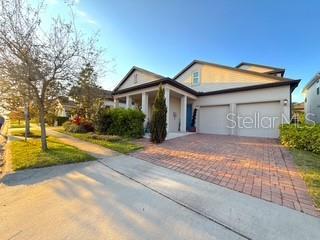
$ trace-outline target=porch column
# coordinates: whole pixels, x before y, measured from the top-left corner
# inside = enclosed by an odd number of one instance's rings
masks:
[[[131,96],[126,96],[126,109],[132,108],[131,107],[132,103],[132,99]]]
[[[170,89],[166,88],[165,89],[165,98],[167,110],[166,118],[167,126],[167,134],[169,131],[170,115]]]
[[[180,100],[181,105],[180,112],[180,131],[182,132],[186,132],[186,121],[187,105],[187,96],[182,96]]]
[[[145,118],[144,125],[146,127],[148,120],[148,94],[145,92],[143,92],[142,95],[142,100],[141,109],[144,114],[145,114]]]
[[[115,98],[114,99],[114,105],[113,103],[114,108],[118,108],[119,106],[119,99]]]

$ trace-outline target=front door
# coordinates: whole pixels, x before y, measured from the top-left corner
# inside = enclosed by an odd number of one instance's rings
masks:
[[[192,117],[192,104],[187,104],[187,110],[186,121],[187,119],[186,123],[187,127],[186,125],[187,131],[191,131]]]

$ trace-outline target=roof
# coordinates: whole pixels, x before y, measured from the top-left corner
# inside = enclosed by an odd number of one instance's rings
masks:
[[[239,68],[244,65],[259,67],[272,69],[278,71],[283,71],[284,73],[285,69],[284,68],[280,68],[271,66],[258,64],[245,62],[242,62],[235,67],[235,68]]]
[[[114,89],[113,94],[119,94],[126,93],[132,91],[146,88],[150,87],[157,86],[160,84],[169,84],[187,92],[196,96],[198,92],[176,81],[174,81],[170,78],[162,78],[157,80],[151,81],[146,83],[131,87],[121,90],[115,90]]]
[[[320,72],[316,74],[307,84],[304,88],[302,92],[303,92],[308,89],[316,82],[320,79]]]
[[[158,74],[142,68],[135,66],[133,66],[130,70],[119,83],[115,88],[113,91],[117,91],[130,75],[136,70],[146,73],[150,75],[152,75],[160,79],[165,77],[163,76]]]
[[[292,91],[297,87],[300,81],[301,80],[287,80],[276,82],[269,83],[265,84],[254,85],[242,87],[226,89],[214,91],[206,92],[199,92],[192,89],[172,79],[168,78],[164,78],[157,80],[153,81],[143,84],[124,89],[122,90],[114,91],[113,94],[119,94],[126,93],[132,91],[146,88],[156,86],[160,84],[169,84],[196,96],[200,96],[215,95],[219,94],[236,92],[243,91],[253,90],[281,86],[290,85]]]
[[[196,63],[201,64],[213,66],[226,69],[240,72],[253,75],[269,78],[281,81],[284,80],[294,80],[288,78],[280,77],[266,73],[261,73],[253,71],[242,69],[241,69],[237,67],[231,67],[214,63],[198,60],[193,60],[192,62],[183,69],[175,76],[174,76],[173,80],[175,80],[186,71]],[[275,70],[280,71],[284,71],[284,69],[279,68],[275,68]],[[260,65],[258,66],[262,66],[264,65]]]
[[[68,106],[72,107],[76,105],[76,103],[72,100],[69,99],[69,97],[63,96],[59,96],[58,99],[60,104],[64,106]]]

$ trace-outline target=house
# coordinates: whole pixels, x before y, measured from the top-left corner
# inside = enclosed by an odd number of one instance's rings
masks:
[[[302,103],[293,103],[293,113],[292,122],[297,123],[302,123],[300,122],[304,121],[304,102],[300,102]]]
[[[76,104],[73,100],[68,97],[63,96],[59,96],[57,99],[55,110],[55,115],[58,117],[66,117],[70,118],[72,114],[72,112],[75,108]]]
[[[320,78],[320,73],[317,73],[307,84],[304,88],[302,92],[305,98],[304,103],[305,114],[306,120],[310,122],[314,121],[315,122],[320,123],[320,96],[319,92],[320,84],[319,82]]]
[[[126,108],[139,107],[146,115],[146,125],[151,116],[152,105],[160,84],[164,87],[167,109],[167,132],[183,132],[196,130],[201,133],[277,138],[279,134],[278,126],[282,123],[289,123],[291,116],[291,93],[298,85],[300,81],[283,77],[286,69],[243,62],[235,67],[231,67],[203,61],[194,60],[172,78],[166,77],[135,66],[128,72],[115,88],[113,92],[115,107],[119,107],[119,101],[126,101]]]

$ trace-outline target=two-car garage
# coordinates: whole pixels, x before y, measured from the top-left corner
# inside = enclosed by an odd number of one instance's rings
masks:
[[[199,106],[198,123],[198,132],[203,133],[244,136],[258,137],[277,138],[279,135],[279,126],[281,122],[283,109],[282,102],[280,100],[276,101],[254,102],[248,103],[224,104],[214,105],[207,105]]]

